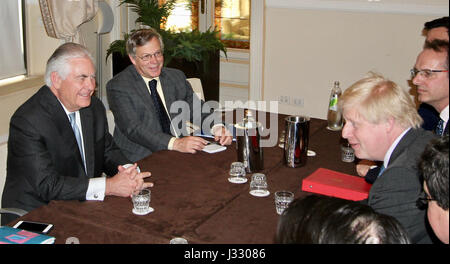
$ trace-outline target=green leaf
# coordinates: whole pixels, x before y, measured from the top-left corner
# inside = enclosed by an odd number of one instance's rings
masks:
[[[225,46],[220,40],[218,36],[219,32],[216,28],[207,30],[205,33],[198,30],[188,31],[176,33],[169,30],[161,29],[160,25],[165,21],[172,11],[176,0],[167,0],[164,4],[160,5],[158,0],[121,0],[119,5],[125,4],[138,14],[137,22],[151,27],[157,30],[162,36],[164,43],[164,56],[166,65],[174,58],[178,58],[197,63],[202,61],[204,71],[207,72],[208,68],[209,53],[221,50],[227,58],[227,52]],[[124,33],[124,40],[117,40],[111,43],[107,53],[107,57],[114,52],[119,52],[126,57],[126,41],[129,35]],[[198,2],[198,0],[190,0],[190,5],[194,2]]]

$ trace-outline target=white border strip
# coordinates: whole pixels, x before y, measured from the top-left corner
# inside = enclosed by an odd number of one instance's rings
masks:
[[[250,47],[250,57],[249,92],[249,100],[259,101],[263,99],[263,68],[264,46],[264,14],[265,9],[262,0],[251,0],[251,21],[250,40],[251,38]]]
[[[266,0],[266,6],[273,8],[287,8],[325,10],[347,11],[354,12],[386,13],[415,14],[426,15],[449,16],[449,5],[436,5],[414,4],[406,4],[379,2],[367,2],[345,1],[305,0]]]
[[[0,145],[2,144],[6,144],[8,141],[8,136],[10,135],[6,134],[3,134],[5,135],[0,135]]]

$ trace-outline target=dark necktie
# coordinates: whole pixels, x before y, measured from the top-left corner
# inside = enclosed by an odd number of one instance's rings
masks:
[[[150,90],[151,92],[151,96],[157,112],[159,118],[160,124],[164,133],[168,134],[172,133],[170,131],[170,120],[160,97],[156,89],[157,85],[157,81],[152,79],[149,83]]]
[[[83,166],[84,168],[85,163],[85,159],[83,149],[81,140],[81,136],[80,131],[76,123],[75,112],[71,113],[70,112],[69,117],[70,123],[72,127],[74,133],[78,146],[81,157],[82,158]]]
[[[444,121],[441,117],[440,119],[437,126],[436,127],[435,132],[437,135],[442,136],[444,128],[443,125],[444,125]]]

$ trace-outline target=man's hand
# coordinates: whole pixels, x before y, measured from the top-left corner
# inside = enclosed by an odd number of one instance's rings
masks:
[[[356,170],[358,175],[361,177],[365,177],[368,171],[374,166],[376,166],[376,163],[372,161],[366,160],[361,160],[356,166]]]
[[[151,176],[151,172],[144,172],[138,173],[136,169],[138,164],[134,164],[134,165],[127,168],[122,167],[124,166],[119,166],[118,169],[119,172],[111,178],[106,178],[106,187],[105,194],[123,197],[128,197],[135,193],[139,192],[142,189],[153,187],[153,183],[149,182],[145,184],[144,179]]]
[[[216,142],[219,141],[219,142],[222,146],[225,145],[229,145],[232,143],[232,139],[233,139],[232,135],[225,127],[221,126],[215,128],[214,129],[213,133],[215,137],[214,138]]]
[[[184,153],[190,153],[194,154],[198,151],[201,151],[208,143],[208,141],[200,137],[188,136],[189,137],[177,138],[175,141],[173,145],[173,150],[175,150]]]
[[[365,177],[365,176],[369,170],[370,168],[370,166],[365,164],[357,164],[356,167],[357,174],[361,177]]]

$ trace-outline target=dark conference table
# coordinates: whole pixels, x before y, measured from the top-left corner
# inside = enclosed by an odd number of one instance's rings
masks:
[[[277,146],[264,148],[264,168],[263,172],[267,176],[270,195],[266,197],[255,197],[249,194],[250,175],[246,175],[249,180],[246,184],[233,184],[228,181],[228,173],[231,163],[237,160],[236,142],[229,146],[226,151],[213,154],[202,152],[193,155],[170,151],[157,152],[138,162],[142,171],[150,171],[153,175],[148,179],[156,184],[151,190],[151,205],[156,211],[144,216],[133,215],[131,198],[124,198],[107,196],[103,202],[91,201],[54,201],[31,212],[10,224],[10,227],[19,220],[24,220],[51,223],[55,226],[49,235],[56,237],[55,243],[78,242],[82,244],[138,243],[149,244],[168,244],[173,237],[182,237],[188,240],[189,244],[269,244],[274,242],[278,219],[274,204],[274,192],[281,190],[293,191],[296,199],[310,194],[301,190],[302,179],[321,167],[355,175],[355,163],[342,163],[340,155],[340,132],[326,130],[326,120],[311,119],[309,148],[318,154],[314,157],[309,157],[306,166],[298,168],[289,168],[284,164],[283,149]],[[279,129],[284,128],[284,115],[273,114],[278,118]]]

